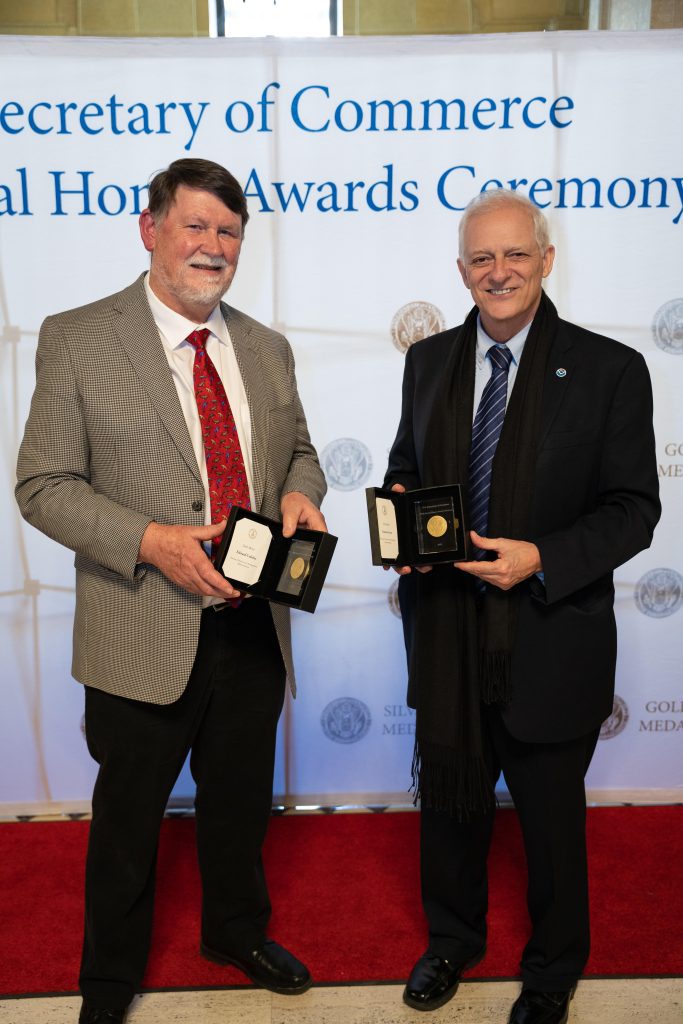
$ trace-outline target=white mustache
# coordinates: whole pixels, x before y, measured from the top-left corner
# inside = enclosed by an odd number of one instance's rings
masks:
[[[194,267],[202,267],[220,269],[226,269],[228,264],[224,257],[206,257],[201,260],[193,259],[188,259],[187,264]]]

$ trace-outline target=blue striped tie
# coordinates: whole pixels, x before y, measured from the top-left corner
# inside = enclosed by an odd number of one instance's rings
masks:
[[[470,527],[482,536],[487,536],[488,514],[493,460],[505,417],[509,368],[513,353],[504,345],[492,345],[486,353],[493,365],[492,373],[484,389],[473,424],[469,466],[470,512]],[[480,559],[486,556],[485,550],[476,549],[474,557]]]

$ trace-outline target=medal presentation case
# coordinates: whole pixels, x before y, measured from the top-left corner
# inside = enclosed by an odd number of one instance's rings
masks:
[[[373,564],[389,566],[419,565],[470,560],[469,538],[464,522],[462,489],[459,483],[400,492],[379,488],[366,488],[366,495]]]
[[[254,596],[309,612],[315,610],[337,541],[332,534],[304,529],[297,529],[292,537],[286,538],[282,535],[282,523],[241,507],[232,507],[225,530],[215,557],[215,566],[236,589]]]

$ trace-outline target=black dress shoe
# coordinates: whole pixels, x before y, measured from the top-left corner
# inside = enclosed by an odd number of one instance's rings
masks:
[[[508,1024],[566,1024],[569,1013],[569,1004],[575,992],[575,987],[568,990],[555,992],[543,992],[528,988],[524,988],[512,1008]]]
[[[427,952],[416,963],[411,973],[403,994],[403,1001],[414,1009],[428,1011],[434,1010],[442,1006],[455,995],[463,972],[479,963],[485,953],[485,948],[468,960],[451,961]]]
[[[127,1010],[116,1010],[93,1006],[84,1000],[81,1009],[79,1017],[79,1024],[124,1024],[127,1012]]]
[[[223,965],[229,964],[236,966],[258,985],[278,994],[301,994],[310,988],[312,981],[310,973],[306,967],[286,949],[271,939],[266,939],[259,947],[245,955],[225,953],[211,949],[202,942],[200,948],[201,954],[207,959]]]

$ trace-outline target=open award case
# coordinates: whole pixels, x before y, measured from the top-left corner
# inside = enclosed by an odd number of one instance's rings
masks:
[[[326,533],[298,528],[292,537],[286,538],[282,536],[282,523],[241,507],[233,507],[230,512],[225,531],[215,557],[215,566],[236,589],[249,594],[305,611],[314,612],[337,541],[336,537]]]
[[[459,483],[400,492],[379,488],[366,488],[366,495],[373,564],[391,566],[433,564],[468,560],[470,556],[469,537],[464,523],[462,490]]]

